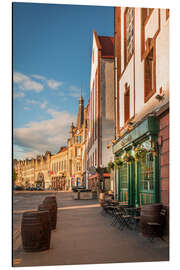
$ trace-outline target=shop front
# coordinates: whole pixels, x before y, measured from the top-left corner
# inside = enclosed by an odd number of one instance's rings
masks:
[[[140,206],[144,204],[150,204],[159,202],[159,177],[158,170],[159,172],[158,149],[157,138],[159,126],[158,121],[155,117],[149,117],[138,125],[132,131],[120,138],[118,142],[113,146],[113,150],[115,162],[116,196],[119,201],[123,204],[127,204],[133,206]]]

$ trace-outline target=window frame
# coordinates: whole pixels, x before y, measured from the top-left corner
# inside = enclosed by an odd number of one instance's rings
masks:
[[[145,50],[145,27],[151,16],[154,10],[154,8],[141,8],[141,62],[144,58]],[[149,14],[148,14],[144,20],[143,19],[143,10],[150,10]]]
[[[156,50],[155,46],[151,46],[144,59],[144,103],[146,103],[153,95],[156,91]],[[146,63],[147,59],[149,56],[151,52],[152,50],[152,57],[153,61],[151,75],[151,86],[152,84],[151,90],[146,89],[147,86],[146,81]]]
[[[130,85],[128,86],[126,82],[125,86],[124,97],[124,124],[125,126],[128,122],[130,118]],[[128,97],[128,108],[126,107],[127,105],[127,101],[126,103],[127,98],[125,97]],[[127,115],[127,109],[128,111],[128,118]]]
[[[135,26],[134,28],[135,20],[135,12],[134,8],[130,8],[126,8],[124,14],[124,68],[126,68],[126,67],[130,61],[134,53],[134,30]],[[133,18],[131,18],[132,28],[133,33],[132,40],[132,52],[128,58],[127,49],[128,51],[127,44],[127,24],[126,26],[127,18],[127,14],[129,10],[129,9],[133,10],[132,11]],[[129,26],[128,27],[129,29]],[[129,43],[130,45],[130,42]]]

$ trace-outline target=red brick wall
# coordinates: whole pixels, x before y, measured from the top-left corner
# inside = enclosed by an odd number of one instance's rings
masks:
[[[159,118],[160,122],[160,127],[159,138],[161,141],[160,163],[160,195],[161,201],[164,206],[169,207],[169,110],[168,112]]]
[[[160,143],[161,141],[160,152],[160,199],[163,206],[167,211],[165,224],[164,231],[164,235],[169,235],[169,110],[159,116],[160,126],[159,138],[158,138]]]

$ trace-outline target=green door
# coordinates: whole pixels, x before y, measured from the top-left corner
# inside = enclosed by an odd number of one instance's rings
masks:
[[[124,162],[124,163],[118,170],[118,200],[123,204],[133,205],[135,204],[134,193],[134,185],[135,187],[134,181],[135,177],[134,176],[134,162],[128,163]]]

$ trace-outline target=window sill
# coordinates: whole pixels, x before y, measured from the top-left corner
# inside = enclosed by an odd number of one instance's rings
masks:
[[[144,97],[144,103],[145,103],[153,96],[156,91],[154,88],[150,93],[149,91],[149,94]]]

